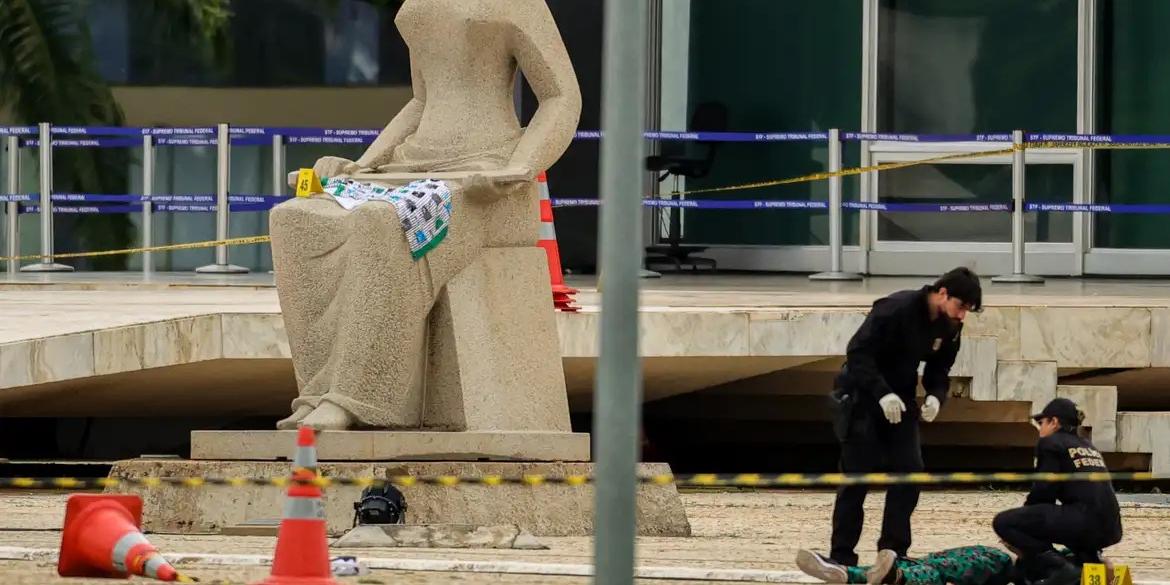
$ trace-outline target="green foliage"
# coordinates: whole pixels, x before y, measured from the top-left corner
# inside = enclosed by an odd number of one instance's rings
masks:
[[[88,24],[85,19],[87,1],[98,2],[102,0],[0,0],[0,111],[10,112],[18,124],[48,122],[59,125],[124,126],[125,118],[108,85],[97,73]],[[232,0],[135,0],[135,9],[159,12],[159,35],[177,41],[185,41],[209,63],[224,67],[231,52],[230,28]],[[54,190],[58,192],[121,193],[128,189],[127,169],[132,150],[71,148],[54,152]],[[133,226],[126,215],[56,216],[57,234],[73,234],[78,250],[96,250],[129,247],[135,238]],[[74,264],[81,269],[116,270],[126,269],[126,256],[109,256]],[[321,11],[335,11],[337,0],[311,0]],[[379,7],[396,9],[403,0],[365,0]]]

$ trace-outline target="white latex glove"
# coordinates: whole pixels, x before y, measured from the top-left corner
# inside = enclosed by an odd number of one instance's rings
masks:
[[[928,395],[925,400],[924,404],[921,409],[921,419],[926,422],[932,422],[938,414],[940,409],[940,404],[938,399],[932,395]]]
[[[906,411],[906,406],[900,397],[891,392],[882,397],[878,402],[881,407],[887,420],[892,424],[896,424],[900,422],[902,417],[902,413]]]

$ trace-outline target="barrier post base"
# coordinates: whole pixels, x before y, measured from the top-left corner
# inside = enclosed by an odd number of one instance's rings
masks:
[[[809,275],[808,278],[813,281],[859,281],[863,279],[861,275],[856,273],[841,271],[827,271]]]
[[[1043,277],[1021,273],[1019,274],[1012,274],[996,276],[990,280],[994,283],[1025,284],[1042,284],[1046,281]]]
[[[20,272],[74,272],[74,267],[62,264],[51,262],[41,262],[39,263],[27,265],[20,268]]]
[[[251,272],[248,268],[236,265],[228,264],[210,264],[195,269],[195,272],[199,274],[245,274]]]

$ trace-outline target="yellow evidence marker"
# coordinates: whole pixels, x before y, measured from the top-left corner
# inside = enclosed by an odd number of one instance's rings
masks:
[[[309,168],[303,168],[298,171],[296,183],[296,191],[295,195],[298,197],[309,197],[316,193],[323,193],[322,182],[320,178],[316,175],[313,169]]]
[[[1104,564],[1096,563],[1085,563],[1082,568],[1082,578],[1081,585],[1111,585],[1107,582],[1106,575],[1106,568]]]

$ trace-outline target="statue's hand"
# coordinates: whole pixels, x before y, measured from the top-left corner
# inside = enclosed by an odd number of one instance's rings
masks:
[[[313,169],[317,176],[324,179],[346,177],[358,172],[361,168],[353,161],[339,157],[331,156],[327,156],[319,159],[314,165]]]

